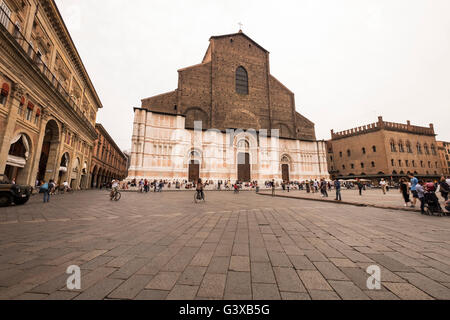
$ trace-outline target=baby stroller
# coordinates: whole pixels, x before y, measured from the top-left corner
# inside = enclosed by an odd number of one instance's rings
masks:
[[[443,211],[438,199],[435,193],[435,187],[433,183],[427,183],[425,187],[424,199],[425,205],[425,214],[429,215],[430,216],[443,216]]]
[[[448,217],[450,214],[450,200],[448,200],[445,204],[445,208],[447,211],[447,213],[446,213]]]

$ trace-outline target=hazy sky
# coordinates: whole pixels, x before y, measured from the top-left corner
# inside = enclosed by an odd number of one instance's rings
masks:
[[[177,89],[178,69],[200,63],[208,46],[210,36],[237,32],[241,21],[245,33],[271,53],[271,73],[295,93],[297,110],[315,123],[317,139],[330,139],[330,129],[343,130],[375,122],[380,114],[385,120],[427,126],[433,122],[438,135],[437,139],[450,141],[450,0],[297,0],[291,1],[219,0],[56,0],[84,63],[104,106],[98,115],[98,122],[102,123],[121,148],[130,149],[133,120],[133,107],[140,107],[140,99]]]

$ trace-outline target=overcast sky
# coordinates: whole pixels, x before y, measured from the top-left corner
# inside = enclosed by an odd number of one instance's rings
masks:
[[[241,21],[245,33],[271,53],[271,73],[295,93],[297,110],[315,123],[317,139],[330,139],[330,129],[343,130],[375,122],[380,114],[385,120],[427,126],[433,122],[438,135],[437,139],[450,141],[450,0],[302,0],[286,1],[236,0],[56,0],[63,17],[104,106],[97,117],[122,149],[130,149],[133,120],[133,107],[140,107],[140,99],[177,89],[178,69],[200,63],[208,46],[210,36],[237,32]]]

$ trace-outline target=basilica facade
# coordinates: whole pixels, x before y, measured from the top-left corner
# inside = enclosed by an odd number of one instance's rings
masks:
[[[200,178],[210,180],[271,181],[300,181],[312,179],[328,178],[325,141],[316,141],[314,124],[296,111],[294,94],[270,73],[269,52],[239,30],[239,33],[211,37],[209,46],[202,62],[197,65],[178,70],[179,80],[177,90],[141,100],[142,106],[134,109],[135,115],[129,178],[193,180]]]

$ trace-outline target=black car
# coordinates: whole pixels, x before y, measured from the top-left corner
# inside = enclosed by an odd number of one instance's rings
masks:
[[[29,199],[32,193],[32,186],[25,186],[21,185],[13,184],[9,181],[8,177],[0,173],[0,207],[5,207],[10,205],[13,203],[17,205],[22,205],[26,203]]]

